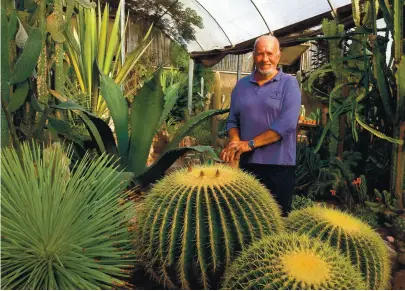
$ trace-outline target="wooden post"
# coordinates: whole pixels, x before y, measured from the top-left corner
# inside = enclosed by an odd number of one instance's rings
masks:
[[[188,86],[188,108],[189,114],[191,117],[192,113],[192,103],[193,85],[193,76],[194,66],[194,62],[192,58],[189,58],[189,68],[188,75],[189,79]]]
[[[221,105],[221,82],[220,73],[216,71],[214,81],[214,94],[212,98],[212,108],[215,109],[220,109]],[[212,146],[215,148],[217,144],[218,130],[218,125],[219,123],[218,116],[213,116],[212,119],[211,127],[212,141]]]
[[[237,55],[237,81],[241,78],[242,64],[242,59],[241,55]]]

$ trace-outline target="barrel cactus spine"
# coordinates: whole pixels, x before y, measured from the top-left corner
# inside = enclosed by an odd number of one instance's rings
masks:
[[[317,239],[311,238],[305,235],[283,233],[281,234],[268,236],[254,243],[237,258],[226,272],[224,283],[222,289],[233,290],[237,289],[250,290],[272,290],[287,289],[291,290],[314,289],[322,290],[364,289],[365,285],[360,273],[351,264],[350,260],[342,255],[338,251],[327,244]]]
[[[201,166],[180,170],[169,175],[157,183],[146,198],[138,217],[139,226],[136,241],[136,247],[147,270],[157,279],[167,287],[188,289],[193,288],[217,288],[226,267],[230,265],[232,259],[251,242],[268,234],[276,233],[284,230],[284,224],[281,218],[281,210],[266,188],[249,174],[223,165]]]
[[[338,210],[316,206],[291,212],[288,219],[288,230],[296,232],[300,234],[307,234],[312,237],[318,238],[328,243],[332,246],[338,249],[351,260],[352,264],[360,270],[365,281],[367,289],[387,289],[390,277],[390,265],[389,256],[386,245],[382,239],[370,226],[351,215]]]

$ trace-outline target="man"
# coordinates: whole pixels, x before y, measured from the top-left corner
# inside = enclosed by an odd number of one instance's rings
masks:
[[[285,217],[291,209],[294,184],[294,171],[296,160],[296,131],[301,103],[301,94],[297,80],[292,76],[285,74],[277,67],[281,54],[278,40],[272,36],[262,36],[256,40],[254,48],[254,60],[256,69],[251,75],[239,80],[232,93],[229,117],[227,121],[227,129],[230,142],[221,153],[221,159],[228,163],[233,163],[240,159],[240,167],[256,176],[272,193],[281,207]]]

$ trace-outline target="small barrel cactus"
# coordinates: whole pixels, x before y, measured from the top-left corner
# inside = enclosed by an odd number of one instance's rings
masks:
[[[138,219],[138,229],[136,241],[136,247],[140,254],[147,270],[157,279],[169,288],[198,289],[218,288],[218,283],[226,268],[238,252],[242,250],[253,241],[266,235],[285,230],[279,207],[266,188],[250,175],[239,170],[220,165],[213,166],[199,166],[194,168],[182,169],[167,176],[155,185],[145,200]]]
[[[303,234],[318,238],[326,242],[340,250],[343,254],[350,258],[352,264],[359,268],[366,283],[367,289],[385,289],[388,287],[390,275],[390,265],[388,252],[384,242],[380,236],[372,230],[370,226],[351,215],[340,211],[323,207],[316,206],[291,212],[288,219],[288,229]]]
[[[349,260],[335,249],[317,239],[311,238],[305,235],[290,234],[284,233],[283,234],[268,236],[255,243],[241,254],[233,263],[230,268],[226,271],[223,289],[264,290],[277,290],[281,289],[294,290],[312,289],[325,290],[360,289],[364,289],[365,285],[360,273],[351,264]]]

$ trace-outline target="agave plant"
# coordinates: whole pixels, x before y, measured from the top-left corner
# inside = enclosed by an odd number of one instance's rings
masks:
[[[100,153],[107,152],[116,155],[120,160],[121,166],[128,171],[133,172],[136,178],[144,184],[156,181],[174,161],[188,150],[195,150],[201,152],[209,152],[212,156],[217,157],[210,146],[202,146],[183,148],[178,148],[180,141],[194,128],[210,117],[228,112],[228,110],[209,110],[196,115],[176,131],[175,135],[156,162],[146,169],[147,160],[154,136],[164,123],[175,104],[178,97],[178,91],[182,83],[178,82],[165,89],[165,95],[161,85],[161,70],[158,70],[150,80],[146,82],[135,97],[130,109],[118,85],[100,70],[101,93],[105,100],[114,124],[117,143],[113,134],[106,122],[96,116],[55,91],[51,91],[53,95],[64,102],[54,108],[72,110],[81,116],[92,135]],[[129,110],[132,115],[129,119]]]
[[[109,289],[115,286],[124,286],[133,260],[129,243],[131,226],[127,223],[132,215],[131,204],[123,202],[126,197],[123,191],[127,184],[115,167],[109,165],[112,159],[104,154],[94,160],[88,155],[70,170],[70,150],[66,155],[60,146],[42,151],[38,145],[22,144],[22,160],[14,149],[3,149],[1,161],[2,170],[1,181],[1,216],[2,222],[1,233],[2,289]]]
[[[106,4],[102,14],[100,5],[97,6],[98,12],[96,17],[96,5],[85,6],[81,4],[77,5],[78,13],[76,16],[77,22],[77,30],[73,25],[65,30],[67,41],[66,45],[68,57],[73,66],[74,71],[78,81],[81,92],[88,96],[88,103],[91,104],[92,112],[101,117],[105,113],[107,104],[104,99],[99,98],[99,76],[97,69],[96,62],[102,72],[112,78],[116,84],[122,84],[126,79],[129,73],[140,59],[152,42],[149,38],[152,28],[151,26],[141,42],[133,51],[129,52],[126,56],[125,62],[121,65],[122,61],[121,53],[122,43],[118,36],[120,27],[119,23],[123,21],[120,11],[121,1],[117,11],[112,29],[110,33],[108,32],[109,14],[109,3]],[[100,96],[104,97],[102,91]],[[127,28],[128,19],[125,26]]]

